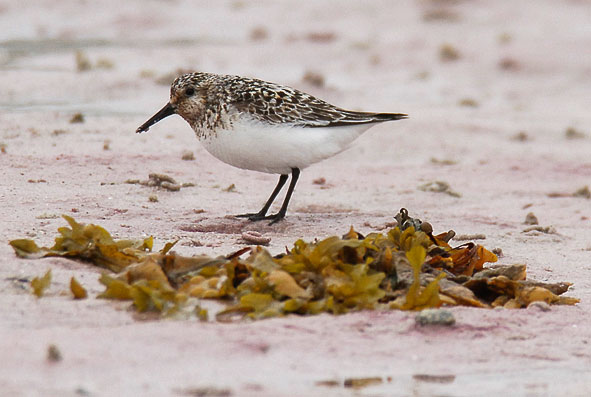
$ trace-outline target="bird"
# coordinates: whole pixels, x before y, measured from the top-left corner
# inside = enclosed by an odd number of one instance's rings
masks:
[[[181,116],[193,129],[197,138],[210,154],[227,164],[243,169],[279,175],[279,181],[261,210],[255,213],[236,215],[253,221],[270,220],[272,225],[284,218],[301,171],[308,166],[333,156],[348,148],[355,139],[375,124],[407,118],[407,114],[352,111],[343,109],[311,95],[290,87],[253,78],[202,72],[192,72],[178,76],[171,85],[169,102],[137,129],[137,133],[146,132],[152,126],[166,117],[176,114]],[[285,198],[278,212],[271,215],[266,214],[289,178],[290,173],[291,179]]]

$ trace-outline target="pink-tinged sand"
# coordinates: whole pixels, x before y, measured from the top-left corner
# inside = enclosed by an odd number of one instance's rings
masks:
[[[590,395],[591,380],[591,200],[579,197],[548,197],[552,192],[568,195],[591,183],[591,57],[590,4],[585,1],[456,2],[414,1],[240,2],[139,1],[61,2],[0,2],[0,133],[2,177],[0,189],[0,394],[8,396],[127,396],[198,395],[207,389],[236,396],[431,396],[517,396]],[[432,224],[436,233],[453,229],[459,234],[485,233],[484,247],[502,249],[501,263],[526,263],[531,280],[574,282],[568,294],[582,300],[574,307],[552,307],[552,311],[451,308],[458,323],[449,329],[416,328],[412,312],[363,312],[342,316],[291,317],[239,324],[136,320],[127,303],[97,300],[99,269],[64,259],[17,260],[7,241],[24,236],[50,246],[65,212],[80,221],[101,224],[119,238],[155,237],[157,247],[180,237],[177,252],[187,255],[229,253],[245,246],[240,234],[251,229],[272,238],[269,249],[277,254],[300,237],[308,240],[346,232],[351,224],[363,234],[386,226],[401,207]],[[409,113],[410,119],[377,126],[360,138],[350,150],[303,171],[286,220],[272,227],[224,217],[259,209],[276,183],[276,177],[235,169],[214,159],[200,147],[187,124],[171,117],[140,136],[133,131],[167,101],[168,88],[154,79],[179,68],[246,75],[295,86],[346,108]],[[173,193],[124,183],[127,179],[147,179],[149,172],[164,173],[195,185]],[[43,275],[51,267],[55,279],[46,297],[37,300],[18,279]],[[81,48],[93,64],[106,58],[114,68],[77,72],[74,51]],[[556,234],[523,233],[526,213],[534,212],[542,226],[554,226]],[[416,189],[434,179],[448,182],[461,198]],[[381,377],[382,383],[355,391],[341,386],[345,378]],[[89,289],[90,299],[74,302],[67,291],[71,275]],[[444,62],[439,59],[439,48],[448,42],[460,52],[459,60]],[[326,86],[318,87],[301,80],[308,70],[324,75]],[[56,344],[64,359],[51,364],[46,357],[49,344]],[[564,133],[571,126],[586,136],[568,140]],[[84,124],[68,123],[75,112],[84,113]],[[338,387],[317,386],[316,381],[338,380]],[[194,150],[195,161],[180,160],[185,150]],[[458,104],[466,97],[477,101],[477,108]],[[530,139],[522,142],[512,138],[523,130]],[[456,161],[451,165],[441,165],[430,159]],[[236,192],[222,191],[233,183]],[[324,186],[312,183],[323,176]]]

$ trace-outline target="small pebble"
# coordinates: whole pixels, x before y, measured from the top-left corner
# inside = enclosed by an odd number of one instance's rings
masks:
[[[535,301],[530,303],[527,307],[527,309],[532,310],[537,310],[542,312],[546,312],[551,310],[551,306],[547,303],[543,301]]]
[[[70,120],[70,123],[83,123],[85,120],[84,115],[81,113],[75,113]]]
[[[458,103],[458,105],[468,107],[478,107],[479,105],[477,101],[475,99],[471,98],[463,98],[465,99],[461,99]]]
[[[256,41],[260,41],[264,40],[268,38],[269,34],[266,28],[262,26],[259,26],[255,27],[251,30],[249,35],[251,40]]]
[[[335,33],[331,32],[310,32],[305,37],[308,41],[320,43],[326,43],[334,41],[337,38]]]
[[[565,132],[565,135],[566,139],[581,139],[585,138],[585,134],[582,132],[578,130],[573,127],[568,127]]]
[[[500,69],[514,71],[519,69],[520,68],[520,64],[519,63],[516,59],[508,57],[507,57],[500,59],[498,65]]]
[[[461,197],[461,194],[452,190],[448,182],[440,181],[431,181],[419,186],[418,188],[419,190],[429,192],[444,193],[457,198]]]
[[[449,44],[445,44],[440,47],[439,54],[440,60],[445,61],[454,61],[460,58],[460,54],[458,50],[456,48]]]
[[[92,67],[91,63],[90,61],[84,52],[80,50],[77,50],[75,54],[76,67],[78,72],[89,71]]]
[[[306,71],[302,79],[304,83],[306,83],[312,86],[320,88],[325,86],[325,80],[323,75],[317,72],[311,71]]]
[[[51,362],[58,362],[62,360],[62,356],[61,353],[56,345],[52,344],[48,346],[47,355],[47,360]]]
[[[155,195],[150,195],[148,198],[149,202],[157,202],[159,201],[157,196]]]
[[[431,157],[430,162],[437,165],[454,165],[458,163],[456,160],[450,159],[440,159],[433,157]]]
[[[591,198],[591,191],[589,187],[590,186],[583,186],[583,187],[577,190],[577,191],[573,193],[573,197],[580,197],[584,198],[589,199]]]
[[[191,151],[184,151],[182,154],[182,160],[189,161],[195,160],[195,157],[193,152]]]
[[[76,387],[75,394],[78,396],[90,396],[91,394],[89,391],[82,387],[78,387],[77,389]]]
[[[524,223],[524,224],[529,225],[538,225],[539,223],[538,219],[533,212],[529,212],[526,216]]]
[[[432,225],[428,222],[422,222],[420,226],[420,230],[428,234],[432,234],[433,230],[433,229]]]
[[[491,252],[495,254],[496,255],[498,256],[496,257],[501,257],[503,256],[503,252],[501,248],[497,247],[498,248],[494,248]]]
[[[316,381],[315,385],[317,386],[330,387],[337,387],[340,385],[339,381],[335,380],[319,380],[321,381]]]
[[[447,310],[439,309],[424,309],[415,316],[415,323],[422,326],[431,325],[440,325],[449,326],[454,325],[456,321],[453,313]]]
[[[358,389],[366,387],[383,383],[382,378],[378,377],[366,377],[362,378],[345,378],[343,385],[346,388],[351,388]]]
[[[236,187],[234,183],[232,183],[232,184],[228,186],[229,187],[223,189],[224,192],[234,192],[236,191]]]
[[[532,140],[531,139],[526,131],[520,131],[511,138],[513,140],[523,142],[530,140]]]

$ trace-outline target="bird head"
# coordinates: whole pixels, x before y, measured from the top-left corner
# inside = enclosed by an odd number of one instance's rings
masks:
[[[148,131],[149,128],[161,120],[173,114],[178,114],[192,126],[194,126],[197,120],[202,116],[205,111],[206,100],[209,84],[208,73],[189,73],[180,76],[174,80],[171,87],[170,96],[170,101],[160,110],[136,130],[137,133]]]

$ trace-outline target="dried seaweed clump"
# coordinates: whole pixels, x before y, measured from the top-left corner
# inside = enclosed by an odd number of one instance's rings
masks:
[[[485,269],[483,264],[498,260],[495,255],[480,245],[469,243],[454,247],[448,244],[455,234],[451,231],[433,236],[431,225],[409,216],[404,208],[396,217],[398,225],[386,233],[372,233],[364,236],[352,229],[342,237],[334,236],[315,242],[296,241],[290,251],[274,256],[262,247],[246,248],[229,255],[215,258],[207,256],[185,257],[169,252],[175,243],[168,243],[160,252],[152,252],[152,237],[138,241],[124,240],[116,241],[100,226],[79,224],[69,217],[65,217],[72,228],[62,228],[54,246],[50,248],[40,248],[30,240],[15,240],[10,243],[20,257],[62,256],[82,259],[119,273],[114,277],[104,273],[100,280],[106,288],[99,298],[131,300],[139,312],[153,311],[165,314],[195,314],[201,321],[208,318],[208,308],[214,311],[218,322],[246,318],[257,319],[291,314],[310,315],[324,312],[338,314],[361,310],[419,310],[432,307],[461,305],[485,308],[500,306],[515,308],[525,307],[532,302],[541,300],[551,304],[575,304],[577,299],[558,296],[568,289],[569,283],[548,284],[526,281],[525,265],[498,266]],[[247,258],[240,259],[247,252],[251,252]]]

